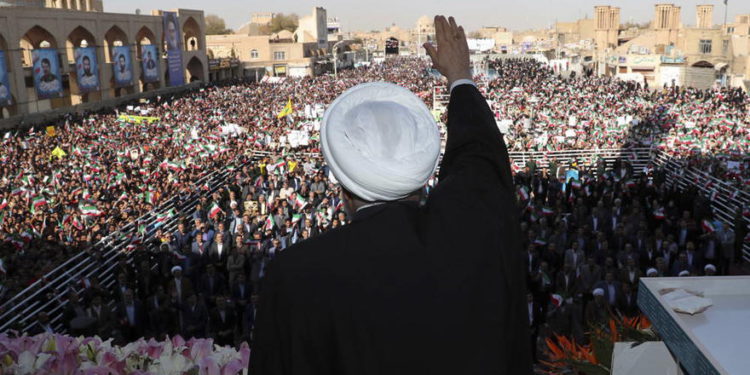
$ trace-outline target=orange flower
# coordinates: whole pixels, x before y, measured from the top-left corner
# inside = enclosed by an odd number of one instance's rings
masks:
[[[561,360],[565,358],[565,355],[558,345],[553,342],[550,338],[546,338],[548,339],[545,339],[548,349],[549,348],[553,355],[552,354],[551,358],[553,361],[557,361]]]
[[[616,342],[619,341],[619,333],[616,326],[614,319],[610,319],[609,324],[610,331],[612,342]]]

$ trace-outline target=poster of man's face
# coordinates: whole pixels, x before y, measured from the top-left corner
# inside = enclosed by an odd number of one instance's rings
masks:
[[[114,47],[113,53],[114,59],[113,64],[115,83],[118,86],[127,86],[131,84],[132,75],[130,62],[129,47],[124,46],[120,47]]]
[[[156,50],[156,46],[152,45],[144,45],[141,50],[142,62],[142,67],[143,71],[144,79],[149,82],[153,82],[158,80],[158,76],[157,63],[154,57],[159,53]]]
[[[76,48],[75,54],[77,65],[76,67],[78,88],[80,92],[88,92],[98,90],[99,86],[98,69],[96,57],[96,49],[91,47]]]
[[[35,85],[37,89],[37,96],[42,99],[62,96],[62,85],[59,76],[59,58],[55,49],[41,48],[32,51],[32,56]]]
[[[177,21],[174,15],[169,15],[167,22],[167,44],[169,50],[180,50],[179,35]]]

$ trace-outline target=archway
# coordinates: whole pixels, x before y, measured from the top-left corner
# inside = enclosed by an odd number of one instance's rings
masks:
[[[135,37],[135,41],[137,45],[136,54],[138,60],[142,59],[141,52],[141,46],[146,45],[151,45],[155,44],[156,38],[154,33],[148,27],[144,26],[137,32]]]
[[[129,45],[127,35],[121,28],[114,24],[105,34],[104,44],[105,50],[105,58],[107,63],[112,63],[112,47],[117,46],[124,46]]]
[[[692,67],[703,68],[714,68],[714,65],[711,63],[707,61],[703,60],[704,61],[700,61],[693,64]]]
[[[205,81],[203,66],[203,64],[199,58],[194,56],[187,64],[187,71],[189,78],[188,82],[201,81]]]
[[[33,49],[44,48],[57,48],[58,44],[56,38],[48,31],[40,26],[36,25],[27,31],[19,41],[19,45],[22,52],[22,63],[24,67],[32,67],[32,59],[31,52]]]
[[[201,29],[199,25],[193,17],[188,17],[186,21],[182,24],[183,40],[183,46],[184,50],[189,51],[201,50]]]
[[[66,41],[66,49],[68,61],[70,63],[74,63],[75,59],[74,50],[79,47],[96,47],[97,43],[95,38],[92,33],[82,26],[78,26],[70,32]]]

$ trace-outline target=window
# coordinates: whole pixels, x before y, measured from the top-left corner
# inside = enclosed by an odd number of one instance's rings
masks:
[[[259,58],[259,54],[257,50],[255,49],[254,49],[250,51],[250,58],[253,59],[257,59]]]
[[[728,53],[729,44],[729,40],[723,40],[722,43],[722,54],[725,55]]]
[[[699,43],[699,52],[702,54],[710,54],[712,51],[712,41],[710,40],[700,40]]]
[[[283,51],[275,51],[274,54],[274,60],[285,60],[285,52]]]

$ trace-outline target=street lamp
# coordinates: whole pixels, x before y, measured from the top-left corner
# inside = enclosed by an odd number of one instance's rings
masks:
[[[334,68],[334,77],[337,78],[337,50],[338,46],[345,42],[343,40],[334,44],[333,48],[332,46],[332,51],[334,62],[333,60]]]

